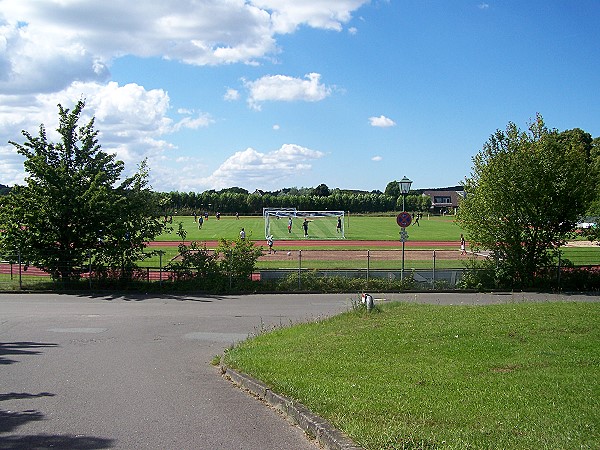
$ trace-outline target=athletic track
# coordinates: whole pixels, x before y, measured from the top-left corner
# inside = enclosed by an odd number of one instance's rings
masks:
[[[399,241],[371,240],[281,240],[275,242],[278,248],[314,247],[372,247],[401,248],[403,244]],[[417,247],[440,248],[454,247],[458,249],[461,244],[457,241],[405,241],[405,247]],[[152,241],[147,244],[153,247],[176,247],[181,243],[174,241]],[[201,244],[205,243],[207,248],[217,248],[219,241],[200,241]],[[262,241],[253,241],[258,246],[266,246],[266,242]],[[187,246],[191,242],[185,242]]]

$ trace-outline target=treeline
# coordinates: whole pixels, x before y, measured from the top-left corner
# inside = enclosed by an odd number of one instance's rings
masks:
[[[299,210],[341,210],[356,213],[378,213],[402,210],[402,197],[395,195],[393,190],[386,188],[386,192],[376,191],[371,192],[334,189],[330,190],[326,185],[322,184],[314,188],[287,188],[271,192],[258,191],[251,193],[240,187],[227,188],[219,191],[209,190],[201,193],[172,191],[168,193],[154,192],[155,201],[163,214],[170,214],[191,215],[204,212],[213,213],[233,214],[237,213],[245,215],[262,214],[263,208],[295,208]],[[412,191],[406,196],[406,211],[423,212],[428,211],[431,206],[431,200],[429,196],[423,196],[419,191]],[[10,192],[11,188],[0,184],[0,195],[5,195]]]
[[[205,212],[212,213],[233,214],[238,213],[243,215],[262,214],[263,208],[294,208],[307,211],[314,210],[341,210],[356,213],[376,213],[398,211],[402,209],[402,198],[376,191],[372,192],[362,192],[342,191],[338,189],[333,190],[325,195],[319,195],[319,190],[310,188],[296,189],[286,189],[274,192],[259,192],[249,193],[240,188],[231,188],[218,191],[206,191],[202,193],[190,192],[183,192],[157,193],[159,205],[165,214],[173,214],[188,215]],[[424,196],[416,191],[412,191],[407,195],[405,203],[407,211],[427,211],[431,206],[431,200],[429,196]]]

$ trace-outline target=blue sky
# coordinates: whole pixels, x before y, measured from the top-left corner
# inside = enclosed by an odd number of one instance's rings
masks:
[[[201,191],[237,186],[253,191],[327,184],[330,188],[384,190],[388,182],[409,176],[415,189],[456,185],[470,173],[471,160],[492,133],[512,121],[523,129],[539,111],[549,127],[563,130],[577,127],[600,137],[600,0],[559,1],[381,0],[201,0],[125,2],[114,0],[0,0],[0,183],[12,185],[24,182],[23,160],[7,140],[22,142],[21,129],[35,133],[42,122],[55,139],[58,103],[70,107],[80,98],[86,98],[86,114],[95,116],[103,150],[116,153],[130,173],[147,157],[155,191]]]

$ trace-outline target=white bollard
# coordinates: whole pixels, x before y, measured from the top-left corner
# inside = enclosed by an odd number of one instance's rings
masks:
[[[372,310],[374,306],[374,302],[373,298],[370,294],[364,293],[363,293],[361,297],[361,302],[366,305],[368,311]]]

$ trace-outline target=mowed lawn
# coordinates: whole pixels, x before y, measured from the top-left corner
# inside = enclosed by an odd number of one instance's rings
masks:
[[[187,216],[175,216],[171,225],[174,231],[159,236],[156,241],[176,241],[181,240],[177,234],[178,225],[181,221],[187,234],[186,240],[207,241],[212,241],[224,238],[229,240],[236,239],[239,235],[241,228],[245,229],[246,237],[252,240],[265,240],[265,222],[262,217],[252,216],[242,216],[238,219],[232,216],[222,216],[219,221],[213,216],[204,222],[200,230],[193,217]],[[344,234],[346,240],[368,240],[399,241],[401,228],[397,225],[395,216],[358,216],[346,215],[344,221]],[[406,229],[409,234],[409,241],[460,241],[461,228],[454,222],[454,217],[425,216],[420,221],[418,226],[412,225]],[[271,231],[276,241],[295,240],[304,240],[301,217],[293,220],[292,234],[287,232],[287,218],[272,219]],[[336,219],[314,219],[309,222],[309,239],[342,239],[335,229]]]
[[[600,303],[516,303],[486,306],[448,306],[393,303],[381,306],[373,312],[355,310],[330,319],[276,330],[249,340],[226,352],[224,359],[226,364],[260,379],[274,390],[302,403],[346,433],[357,443],[367,449],[600,449]]]
[[[256,242],[266,248],[264,218],[254,216],[241,216],[239,220],[232,216],[222,216],[219,221],[212,215],[200,229],[192,216],[175,216],[171,225],[173,231],[157,237],[157,241],[167,241],[176,242],[182,239],[176,234],[181,221],[186,232],[186,241],[217,241],[222,238],[233,240],[238,239],[241,228],[245,229],[247,238]],[[331,218],[326,228],[327,234],[320,234],[320,239],[331,239],[331,245],[324,243],[311,249],[333,250],[347,248],[368,250],[373,248],[368,245],[367,240],[391,241],[394,248],[398,248],[400,227],[396,223],[395,216],[345,216],[344,225],[345,239],[340,239],[335,229],[335,220]],[[454,222],[454,217],[424,216],[417,227],[413,224],[407,228],[409,248],[428,249],[440,249],[436,242],[456,242],[457,250],[462,229]],[[287,219],[282,218],[277,225],[272,225],[272,229],[276,228],[284,235],[281,239],[275,236],[275,248],[282,251],[303,249],[302,245],[291,244],[291,240],[306,242],[319,239],[314,233],[320,225],[315,220],[309,224],[309,239],[304,238],[300,218],[293,221],[292,233],[287,233]],[[562,256],[577,265],[600,265],[600,246],[582,248],[564,247]],[[331,261],[311,261],[304,256],[303,267],[318,268],[331,268],[335,267],[352,268],[366,268],[366,260],[362,261],[337,262],[333,251]],[[297,258],[292,258],[288,261],[259,261],[258,268],[298,268]],[[430,268],[432,264],[430,253],[422,252],[422,260],[407,262],[409,268]],[[165,252],[161,261],[165,264],[178,255],[177,247],[150,247],[149,250],[160,249]],[[395,261],[371,261],[371,268],[399,267],[401,256]],[[437,267],[463,267],[465,263],[458,258],[452,261],[437,261]],[[159,267],[159,257],[155,256],[139,264],[144,267]],[[340,242],[347,242],[348,246],[339,247]]]

